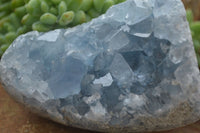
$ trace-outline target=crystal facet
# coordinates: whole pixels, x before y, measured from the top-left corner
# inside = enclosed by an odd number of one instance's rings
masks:
[[[186,19],[184,7],[180,0],[127,0],[126,2],[113,6],[103,15],[89,22],[70,29],[60,29],[45,33],[31,32],[17,38],[5,53],[2,58],[0,64],[0,72],[1,82],[12,96],[41,115],[63,124],[86,129],[98,131],[113,132],[139,132],[164,130],[186,125],[196,121],[200,118],[200,77],[189,28],[188,23]]]

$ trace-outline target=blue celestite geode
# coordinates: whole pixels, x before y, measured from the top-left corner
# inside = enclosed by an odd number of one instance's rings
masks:
[[[138,132],[164,130],[186,125],[196,121],[200,118],[200,77],[189,28],[185,14],[185,10],[181,0],[128,0],[125,2],[111,7],[105,14],[92,21],[70,29],[59,29],[45,33],[31,32],[17,38],[5,53],[2,58],[0,64],[0,74],[1,82],[12,96],[25,105],[41,115],[63,124],[67,125],[96,131],[115,132],[125,133],[130,132]]]

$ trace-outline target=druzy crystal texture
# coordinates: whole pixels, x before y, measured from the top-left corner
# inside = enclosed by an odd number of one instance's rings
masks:
[[[0,72],[1,82],[9,93],[17,100],[41,115],[63,124],[70,126],[97,131],[110,132],[139,132],[165,130],[174,128],[186,125],[196,121],[200,118],[200,77],[189,28],[188,23],[186,19],[184,7],[180,0],[128,0],[112,7],[103,15],[87,23],[68,29],[60,29],[44,33],[34,32],[28,33],[17,38],[5,53],[2,58],[0,64]]]

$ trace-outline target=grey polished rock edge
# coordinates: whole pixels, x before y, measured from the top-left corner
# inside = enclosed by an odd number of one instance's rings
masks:
[[[70,29],[60,29],[44,33],[39,33],[34,31],[21,36],[16,39],[3,56],[0,63],[0,72],[1,82],[9,93],[16,99],[39,114],[58,122],[66,125],[95,131],[110,132],[118,132],[122,133],[166,130],[190,124],[196,121],[200,118],[200,77],[189,28],[184,7],[180,0],[127,0],[126,2],[116,5],[111,8],[103,15],[89,22]]]

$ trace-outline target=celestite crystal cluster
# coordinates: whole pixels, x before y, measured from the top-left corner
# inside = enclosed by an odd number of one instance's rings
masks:
[[[87,23],[68,29],[59,29],[45,33],[31,32],[17,38],[5,53],[2,58],[0,64],[0,73],[1,81],[9,93],[16,99],[41,115],[63,124],[70,126],[97,131],[110,132],[137,132],[154,131],[170,129],[185,125],[197,121],[200,117],[200,76],[196,58],[188,24],[186,19],[184,6],[180,0],[128,0],[112,7],[103,15]]]
[[[10,45],[19,35],[24,34],[31,31],[45,32],[56,29],[61,28],[65,29],[66,28],[75,26],[89,21],[93,18],[95,18],[106,12],[108,8],[115,4],[118,4],[126,0],[0,0],[0,58],[6,50]]]

